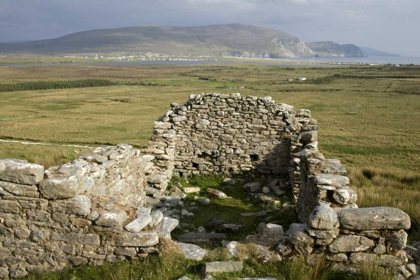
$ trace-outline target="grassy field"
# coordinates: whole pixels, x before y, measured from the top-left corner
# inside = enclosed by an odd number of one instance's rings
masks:
[[[384,205],[398,207],[410,214],[413,224],[409,239],[420,239],[420,122],[420,67],[325,67],[241,65],[175,66],[79,66],[62,65],[56,66],[22,67],[0,67],[0,84],[7,84],[45,81],[49,82],[94,79],[107,80],[118,84],[114,86],[49,90],[0,92],[0,139],[21,140],[48,143],[52,145],[27,145],[0,142],[0,157],[14,157],[23,158],[49,166],[65,162],[90,149],[67,147],[62,144],[76,144],[93,146],[121,143],[127,143],[143,148],[152,132],[153,121],[164,113],[172,102],[184,103],[191,93],[212,92],[228,93],[239,92],[243,95],[272,96],[276,101],[311,110],[320,127],[320,149],[327,158],[339,158],[349,171],[351,181],[359,196],[358,204],[363,207]],[[309,79],[305,82],[284,82],[288,78],[295,78],[303,75]]]

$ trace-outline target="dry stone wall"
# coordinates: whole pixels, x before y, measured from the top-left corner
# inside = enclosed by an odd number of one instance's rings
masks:
[[[357,208],[357,193],[351,188],[346,170],[337,159],[326,159],[318,150],[316,139],[308,139],[295,156],[299,156],[299,165],[300,185],[296,208],[301,224],[292,224],[283,241],[279,244],[277,249],[283,256],[299,254],[304,255],[323,255],[325,259],[336,263],[334,269],[351,273],[357,273],[366,264],[375,264],[386,269],[395,271],[400,273],[404,280],[410,276],[406,267],[408,260],[405,250],[407,241],[407,231],[411,225],[410,217],[400,209],[387,207]]]
[[[42,166],[15,159],[0,159],[0,279],[17,278],[23,277],[30,273],[39,273],[61,270],[68,266],[79,266],[84,264],[99,265],[106,261],[112,263],[134,258],[147,256],[148,253],[155,252],[160,238],[170,238],[170,233],[180,221],[166,217],[160,212],[144,207],[145,190],[151,177],[159,176],[160,168],[153,166],[154,155],[141,155],[139,150],[134,149],[129,145],[121,144],[116,146],[98,148],[94,151],[60,167],[53,167],[46,170]]]
[[[217,173],[222,174],[234,174],[249,172],[266,176],[290,180],[294,188],[294,192],[296,199],[300,183],[299,160],[299,153],[306,142],[311,141],[317,138],[317,129],[316,120],[312,119],[308,110],[295,110],[292,106],[285,104],[278,104],[270,97],[242,96],[238,93],[226,94],[211,93],[207,94],[191,95],[188,102],[182,105],[175,103],[171,104],[171,108],[159,120],[154,123],[154,131],[148,148],[144,151],[155,155],[155,165],[164,168],[169,177],[173,173],[182,176]],[[156,194],[157,190],[149,189],[148,195],[152,196]],[[162,193],[163,189],[155,188]]]

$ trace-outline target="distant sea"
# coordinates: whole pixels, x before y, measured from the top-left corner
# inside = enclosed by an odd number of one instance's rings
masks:
[[[338,66],[343,64],[354,63],[377,64],[413,64],[420,65],[420,57],[364,57],[360,58],[342,57],[337,57],[335,58],[299,58],[293,59],[289,58],[279,59],[260,59],[262,58],[254,59],[246,59],[234,61],[171,61],[167,60],[153,61],[128,61],[108,62],[64,63],[41,63],[19,64],[0,64],[0,66],[6,67],[27,66],[41,66],[64,65],[98,65],[121,66],[157,65],[195,65],[218,64],[242,64],[265,65],[277,65],[290,66],[294,65],[311,66]]]
[[[287,60],[309,61],[318,62],[342,63],[356,63],[379,64],[413,64],[420,65],[420,57],[338,57],[334,58],[314,58],[284,59]]]

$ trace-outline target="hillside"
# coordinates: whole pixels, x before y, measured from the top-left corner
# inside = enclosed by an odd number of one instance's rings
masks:
[[[322,57],[363,57],[364,55],[363,51],[355,45],[351,44],[346,44],[342,45],[335,43],[331,41],[323,41],[319,42],[311,42],[305,43],[311,50],[317,54]]]
[[[360,48],[366,56],[371,57],[369,56],[392,57],[399,57],[402,55],[396,54],[394,54],[382,51],[367,47],[360,47]]]
[[[104,29],[79,32],[53,39],[28,42],[0,44],[0,53],[30,53],[47,54],[80,53],[131,52],[158,52],[166,54],[179,55],[191,54],[202,55],[217,55],[244,57],[284,57],[288,58],[305,57],[311,57],[316,54],[297,38],[277,30],[258,26],[239,24],[228,24],[224,25],[215,25],[191,27],[159,26],[144,26],[113,29]]]

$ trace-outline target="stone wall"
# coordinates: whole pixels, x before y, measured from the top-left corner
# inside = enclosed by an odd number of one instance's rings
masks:
[[[180,221],[166,217],[159,211],[152,211],[144,206],[145,190],[151,177],[159,176],[160,169],[152,164],[154,156],[142,154],[128,145],[121,144],[116,146],[98,148],[93,152],[60,167],[53,167],[47,170],[42,166],[15,159],[0,159],[0,279],[19,278],[31,273],[40,273],[48,271],[58,271],[68,266],[79,266],[84,264],[99,265],[106,261],[113,263],[129,258],[143,257],[156,250],[160,238],[170,238],[170,233]]]
[[[294,194],[296,198],[299,191],[300,180],[299,163],[299,154],[304,144],[317,138],[318,127],[315,120],[311,118],[309,110],[295,110],[292,106],[285,104],[278,104],[270,97],[242,96],[238,93],[226,94],[211,93],[207,94],[191,95],[188,102],[183,105],[175,103],[171,104],[171,108],[159,120],[154,123],[154,132],[148,147],[145,152],[155,155],[155,165],[165,169],[169,178],[174,173],[181,176],[188,176],[194,174],[237,174],[247,172],[272,177],[289,180],[294,189]],[[152,196],[161,194],[164,190],[156,188],[148,190],[148,195]]]
[[[408,261],[405,250],[407,239],[407,231],[411,225],[410,217],[400,209],[387,207],[357,208],[357,193],[352,189],[345,169],[337,159],[326,159],[318,150],[316,139],[312,139],[301,147],[299,163],[300,183],[298,199],[296,205],[296,211],[302,224],[292,224],[284,241],[280,243],[277,249],[283,256],[299,254],[304,255],[322,255],[326,260],[335,262],[334,269],[356,274],[363,266],[375,264],[386,269],[391,269],[407,276],[405,265]]]

